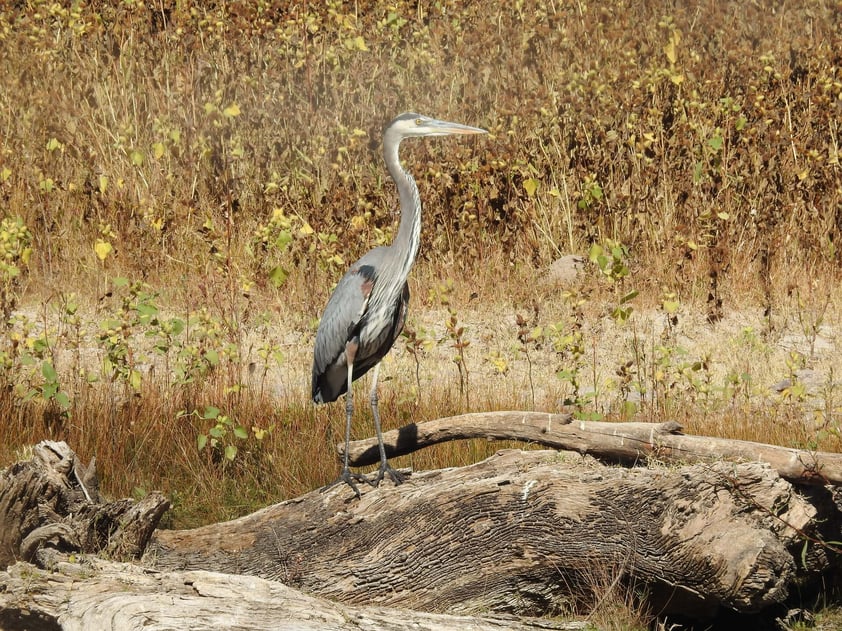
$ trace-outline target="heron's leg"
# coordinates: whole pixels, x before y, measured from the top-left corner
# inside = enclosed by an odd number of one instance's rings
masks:
[[[354,406],[353,403],[353,389],[352,385],[353,379],[353,354],[350,354],[348,360],[347,388],[345,405],[346,417],[345,445],[343,467],[343,476],[349,472],[349,452],[350,436]],[[359,497],[359,492],[352,483],[351,485]],[[346,353],[348,348],[350,344],[346,348]]]
[[[377,385],[380,363],[375,365],[372,375],[372,384],[370,396],[370,402],[372,410],[380,454],[381,461],[379,469],[373,483],[377,486],[387,472],[396,486],[405,481],[405,476],[390,466],[387,460],[382,434],[379,410],[377,390]]]
[[[349,454],[350,434],[354,407],[353,400],[353,390],[352,386],[353,378],[353,363],[358,345],[353,342],[346,343],[346,355],[348,371],[347,380],[346,407],[346,420],[345,447],[342,472],[337,480],[330,484],[322,488],[323,492],[342,482],[344,482],[350,486],[358,498],[361,496],[359,489],[354,482],[364,482],[369,484],[373,483],[364,475],[350,471],[349,462]]]

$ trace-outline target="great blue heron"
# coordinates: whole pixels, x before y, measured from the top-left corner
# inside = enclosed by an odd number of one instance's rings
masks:
[[[421,225],[421,203],[418,188],[412,176],[402,166],[399,159],[399,145],[404,138],[458,134],[475,134],[488,133],[482,129],[434,119],[415,113],[404,113],[395,118],[384,130],[383,149],[386,166],[399,191],[401,214],[397,235],[391,245],[378,247],[368,252],[352,265],[336,286],[322,316],[316,335],[312,373],[312,396],[315,403],[333,402],[346,391],[346,423],[344,464],[340,477],[326,489],[344,481],[360,496],[355,480],[377,486],[387,473],[396,485],[404,481],[403,476],[388,464],[382,437],[377,394],[379,363],[390,349],[403,328],[409,297],[407,278],[418,251]],[[352,382],[373,368],[370,399],[380,454],[380,466],[373,480],[349,469],[349,446],[353,407]]]

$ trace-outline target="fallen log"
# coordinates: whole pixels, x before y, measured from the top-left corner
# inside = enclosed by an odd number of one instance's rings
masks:
[[[572,596],[588,599],[587,587],[626,577],[645,587],[658,611],[711,615],[721,606],[740,612],[754,612],[783,601],[804,572],[815,572],[830,565],[827,551],[817,546],[809,552],[816,555],[802,571],[797,563],[807,535],[819,541],[818,525],[841,524],[835,504],[820,501],[821,511],[765,464],[723,462],[670,468],[614,468],[556,452],[507,450],[469,467],[417,473],[402,486],[365,490],[359,502],[341,486],[327,493],[314,493],[267,508],[241,519],[187,531],[157,531],[144,561],[160,569],[202,568],[261,575],[333,600],[456,613],[486,611],[541,616],[564,608]]]
[[[203,571],[166,572],[151,571],[140,566],[90,557],[70,558],[57,554],[44,556],[41,560],[48,570],[21,562],[0,573],[0,629],[63,629],[67,631],[132,631],[169,631],[176,629],[207,631],[246,629],[252,631],[294,629],[298,631],[358,631],[362,629],[388,629],[392,631],[526,631],[540,629],[572,630],[585,628],[584,623],[518,620],[502,617],[457,616],[377,607],[354,607],[307,595],[277,582],[254,577]]]
[[[618,423],[573,420],[573,415],[515,411],[472,413],[410,425],[383,433],[387,456],[391,458],[408,454],[431,445],[454,440],[483,438],[490,440],[515,440],[591,455],[600,460],[612,463],[639,464],[652,460],[674,464],[728,460],[739,462],[765,462],[790,481],[805,484],[842,484],[842,454],[793,449],[755,442],[681,434],[682,426],[675,422],[657,423],[634,422]],[[376,438],[350,442],[349,449],[350,463],[354,466],[366,466],[380,461]],[[340,457],[344,451],[344,444],[337,444]]]

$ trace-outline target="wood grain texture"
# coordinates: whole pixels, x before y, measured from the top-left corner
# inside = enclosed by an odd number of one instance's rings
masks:
[[[308,595],[277,582],[254,577],[204,571],[156,572],[134,565],[87,557],[69,559],[53,554],[47,571],[21,561],[0,574],[0,627],[6,631],[58,630],[69,631],[172,631],[178,629],[197,631],[257,631],[266,630],[327,631],[359,631],[363,629],[382,631],[523,631],[539,629],[571,630],[585,628],[583,623],[558,623],[500,618],[444,615],[376,607],[356,607],[334,603]]]
[[[554,613],[578,589],[619,576],[632,577],[646,586],[664,612],[724,606],[737,611],[755,611],[784,599],[798,572],[791,547],[798,547],[798,532],[813,529],[817,510],[767,465],[719,463],[655,469],[606,467],[571,453],[507,450],[473,466],[420,473],[397,488],[384,484],[354,500],[342,486],[323,494],[317,492],[264,509],[245,518],[188,531],[157,531],[143,562],[160,569],[211,568],[225,572],[258,574],[333,600],[454,613],[489,611],[528,615]]]
[[[139,501],[124,499],[108,502],[100,497],[94,461],[85,466],[67,444],[62,442],[43,441],[34,447],[31,458],[17,463],[0,472],[0,569],[17,560],[30,560],[40,547],[77,551],[101,552],[115,556],[137,557],[142,554],[153,531],[169,505],[169,501],[156,491]]]

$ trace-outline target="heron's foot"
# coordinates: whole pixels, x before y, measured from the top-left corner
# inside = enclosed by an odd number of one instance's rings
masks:
[[[320,491],[325,492],[339,484],[344,482],[351,487],[357,497],[360,498],[361,494],[357,485],[356,482],[365,483],[374,486],[376,485],[366,476],[362,474],[350,471],[350,469],[343,469],[343,470],[339,477],[333,482],[323,487]]]
[[[389,465],[388,462],[382,462],[372,482],[373,486],[379,486],[379,483],[383,480],[386,475],[388,475],[396,486],[402,484],[408,477],[408,475],[400,472]]]

